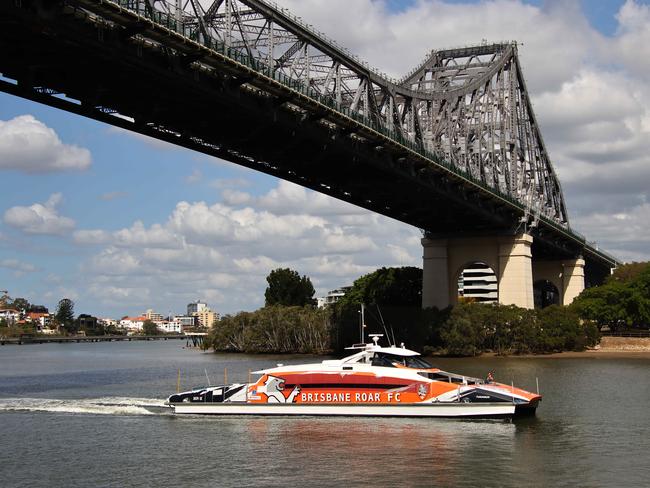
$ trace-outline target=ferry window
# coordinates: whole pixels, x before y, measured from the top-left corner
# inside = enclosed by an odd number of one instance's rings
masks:
[[[416,357],[412,356],[410,357],[406,357],[406,365],[409,367],[414,368],[429,369],[433,367],[432,365],[425,360],[419,357]]]
[[[399,365],[411,368],[429,369],[433,366],[423,359],[413,356],[404,356],[382,353],[376,353],[371,363],[376,366],[393,367]]]
[[[372,366],[391,367],[395,367],[393,359],[386,354],[376,353],[372,360]]]
[[[461,376],[455,376],[447,373],[429,372],[419,372],[418,374],[429,379],[439,381],[448,382],[456,384],[463,384],[467,382],[467,379]],[[467,384],[473,384],[472,382]]]
[[[449,375],[444,374],[440,373],[424,372],[419,372],[418,374],[422,376],[432,380],[448,382],[452,382],[452,381]]]

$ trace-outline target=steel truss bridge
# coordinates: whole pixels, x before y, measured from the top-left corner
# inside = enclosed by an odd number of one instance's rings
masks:
[[[561,188],[544,145],[521,70],[515,41],[432,51],[422,63],[401,79],[394,79],[373,68],[285,10],[263,0],[10,0],[0,2],[0,90],[209,154],[290,181],[421,228],[430,235],[489,235],[527,232],[534,235],[533,255],[539,258],[574,258],[581,254],[587,261],[587,281],[597,281],[617,262],[571,229]]]

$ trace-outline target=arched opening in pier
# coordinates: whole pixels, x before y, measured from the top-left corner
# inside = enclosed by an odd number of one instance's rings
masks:
[[[534,300],[534,308],[544,308],[551,305],[560,304],[560,294],[557,287],[553,283],[548,280],[539,280],[534,282],[533,286]]]

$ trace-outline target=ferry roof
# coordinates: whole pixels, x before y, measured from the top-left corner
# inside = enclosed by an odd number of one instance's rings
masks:
[[[380,352],[394,355],[403,356],[419,356],[420,354],[414,351],[401,347],[389,346],[391,347],[371,346],[365,350],[372,352]]]
[[[401,347],[397,347],[393,346],[385,347],[367,344],[365,348],[351,355],[340,359],[328,360],[324,360],[320,363],[293,365],[278,364],[277,367],[264,369],[252,372],[255,374],[262,374],[286,368],[299,368],[316,367],[320,364],[330,366],[334,366],[357,361],[361,358],[367,357],[372,354],[377,353],[382,353],[397,356],[407,357],[420,356],[420,353]]]

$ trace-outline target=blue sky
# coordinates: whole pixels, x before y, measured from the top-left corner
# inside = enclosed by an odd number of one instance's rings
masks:
[[[262,304],[266,275],[274,266],[290,266],[311,277],[319,293],[350,283],[360,275],[384,265],[420,265],[419,230],[297,188],[259,173],[6,94],[0,96],[0,288],[53,309],[60,298],[71,297],[78,303],[75,311],[117,317],[154,308],[161,312],[182,312],[187,302],[201,297],[220,313],[256,308]],[[316,1],[285,0],[283,4],[379,68],[398,74],[417,63],[428,49],[498,37],[522,40],[520,55],[552,160],[563,182],[573,225],[624,259],[649,259],[647,186],[650,120],[647,92],[650,70],[641,60],[649,58],[648,3],[636,1],[524,2],[389,1],[382,3],[363,0],[348,5],[349,19],[336,18],[336,10]],[[23,131],[29,141],[34,127],[41,131],[45,146],[51,144],[64,154],[76,154],[76,167],[67,170],[51,169],[47,153],[33,152],[33,172],[12,164],[17,148],[7,131]],[[65,230],[31,226],[22,220],[39,203],[51,224]],[[487,19],[484,28],[471,27],[482,18]],[[200,225],[224,228],[224,232],[203,229]],[[176,245],[168,246],[160,241],[169,238]],[[629,239],[629,229],[642,229]],[[240,237],[225,235],[232,228]]]

